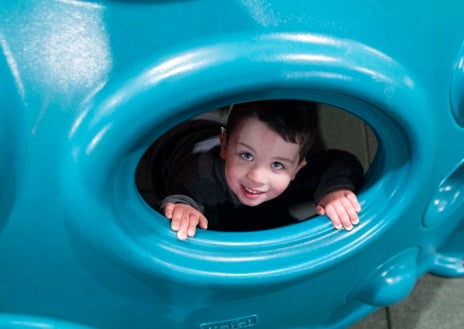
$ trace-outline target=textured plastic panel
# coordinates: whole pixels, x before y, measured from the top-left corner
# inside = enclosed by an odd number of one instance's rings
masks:
[[[381,307],[405,299],[419,277],[428,272],[451,276],[463,276],[464,203],[462,198],[464,147],[462,98],[463,79],[464,2],[423,1],[329,1],[296,0],[240,1],[193,0],[173,1],[156,0],[122,1],[0,1],[0,158],[0,284],[0,327],[11,328],[264,328],[268,329],[345,328]],[[334,231],[325,217],[274,230],[240,233],[202,231],[193,239],[178,242],[167,221],[145,203],[135,185],[135,170],[145,150],[157,138],[177,124],[197,114],[237,102],[278,97],[305,99],[336,106],[364,120],[374,131],[380,144],[359,197],[362,203],[361,223],[351,232]]]

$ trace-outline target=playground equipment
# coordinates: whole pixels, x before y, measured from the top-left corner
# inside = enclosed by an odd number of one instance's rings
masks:
[[[0,2],[0,140],[1,144],[0,233],[0,327],[5,328],[280,328],[345,328],[381,307],[404,300],[419,277],[428,272],[446,276],[464,275],[464,2],[414,1],[354,1],[216,0],[8,1]],[[241,101],[275,98],[296,98],[325,103],[344,110],[364,120],[376,134],[379,147],[359,197],[362,203],[361,223],[352,232],[336,232],[325,217],[273,230],[241,233],[202,231],[193,239],[178,242],[167,221],[142,200],[134,182],[135,170],[144,152],[153,141],[180,122],[200,113]]]

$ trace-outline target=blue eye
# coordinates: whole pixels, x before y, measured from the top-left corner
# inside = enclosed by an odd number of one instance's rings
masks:
[[[242,152],[244,153],[240,153],[241,158],[248,161],[252,161],[253,160],[253,156],[250,153],[246,152]]]
[[[283,164],[279,162],[273,162],[271,165],[271,166],[273,169],[277,169],[280,170],[285,168]]]

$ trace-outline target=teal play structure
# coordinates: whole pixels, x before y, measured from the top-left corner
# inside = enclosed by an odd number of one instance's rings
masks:
[[[464,1],[408,1],[218,0],[116,0],[112,1],[50,0],[6,0],[0,2],[0,176],[0,328],[162,328],[201,329],[264,328],[269,329],[346,328],[381,307],[403,300],[419,278],[427,272],[447,276],[464,276]],[[134,180],[137,165],[150,144],[169,129],[195,115],[241,101],[277,98],[307,99],[337,107],[360,118],[371,127],[378,141],[378,151],[366,175],[366,183],[359,196],[363,206],[360,225],[350,232],[335,231],[324,217],[281,228],[266,231],[235,233],[200,231],[196,238],[180,243],[166,221],[141,198]]]

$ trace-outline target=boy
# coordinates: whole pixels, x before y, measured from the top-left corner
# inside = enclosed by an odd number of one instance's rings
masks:
[[[163,167],[159,170],[155,187],[163,185],[165,194],[159,205],[159,209],[171,222],[171,228],[176,232],[179,240],[195,236],[196,228],[234,231],[263,229],[285,225],[292,221],[287,212],[289,206],[312,199],[317,203],[316,212],[320,215],[327,215],[337,229],[350,229],[359,222],[358,215],[361,208],[354,192],[360,187],[363,176],[363,170],[358,160],[347,152],[332,150],[312,154],[311,147],[315,139],[316,121],[313,103],[291,100],[254,101],[235,105],[231,109],[227,123],[219,138],[204,138],[211,129],[219,131],[220,124],[213,121],[192,120],[178,130],[185,140],[175,145],[183,151],[170,148]],[[200,130],[203,134],[199,143],[192,137]]]

